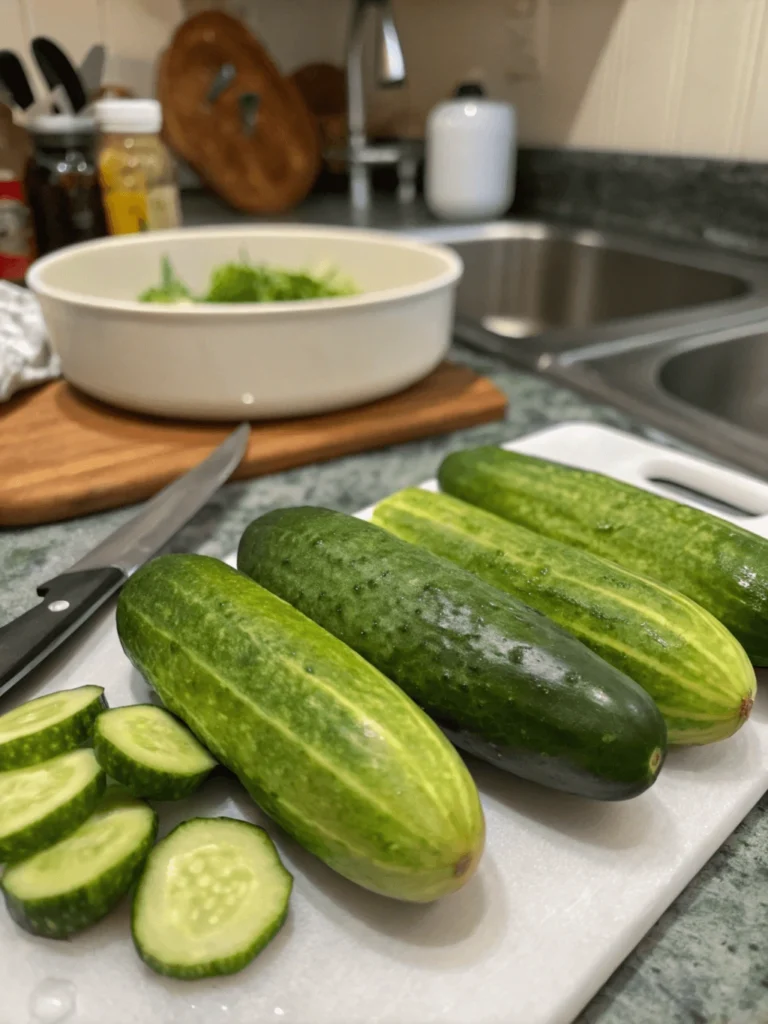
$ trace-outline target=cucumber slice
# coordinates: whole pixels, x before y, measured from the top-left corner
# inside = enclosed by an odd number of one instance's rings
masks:
[[[98,921],[112,909],[136,880],[155,840],[157,829],[157,814],[147,805],[116,787],[107,791],[93,814],[70,835],[54,845],[7,869],[2,880],[2,888],[11,917],[28,932],[53,938],[64,938]]]
[[[10,770],[42,762],[82,746],[91,740],[94,720],[107,707],[102,686],[84,686],[43,696],[28,702],[0,716],[0,770]]]
[[[217,763],[189,730],[166,711],[154,705],[133,705],[110,710],[99,717],[94,730],[94,748],[97,759],[110,777],[123,784],[136,796],[164,800],[180,799],[196,790]]]
[[[234,973],[247,965],[275,935],[286,918],[293,878],[282,864],[274,844],[265,831],[244,821],[223,817],[193,819],[181,824],[156,846],[149,857],[134,900],[132,922],[133,939],[141,959],[156,972],[177,978],[192,979]]]
[[[92,813],[106,785],[106,777],[90,748],[70,752],[37,765],[0,773],[0,863],[19,860],[52,845],[74,830]]]

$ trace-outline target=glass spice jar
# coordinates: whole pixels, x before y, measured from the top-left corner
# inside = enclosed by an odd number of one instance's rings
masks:
[[[12,112],[7,105],[0,103],[0,280],[22,283],[33,256],[33,247],[31,217],[26,201],[23,179],[30,148],[28,136],[24,130],[13,123]]]
[[[95,124],[93,118],[84,115],[52,114],[36,117],[28,126],[33,144],[33,153],[27,165],[25,177],[26,196],[31,210],[38,254],[42,255],[67,245],[107,235],[107,228],[95,160]]]
[[[179,195],[172,158],[159,133],[162,126],[162,110],[159,101],[148,99],[107,99],[96,103],[95,112],[100,131],[98,163],[110,234],[121,234],[178,227],[181,221]]]

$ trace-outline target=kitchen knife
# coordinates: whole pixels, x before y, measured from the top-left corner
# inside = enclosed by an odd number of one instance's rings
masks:
[[[0,696],[39,664],[117,591],[134,571],[152,556],[193,516],[230,476],[242,459],[248,443],[250,425],[242,424],[202,463],[166,487],[151,499],[136,516],[110,535],[63,574],[38,587],[38,594],[45,600],[0,629]]]
[[[31,88],[28,76],[20,59],[15,53],[9,50],[1,50],[0,55],[0,78],[6,90],[12,97],[16,105],[24,111],[34,103],[34,95]]]

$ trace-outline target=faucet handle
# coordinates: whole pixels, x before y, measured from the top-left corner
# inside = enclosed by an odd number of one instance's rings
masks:
[[[405,142],[402,146],[397,164],[397,174],[398,178],[397,193],[398,204],[405,205],[415,203],[417,192],[417,178],[420,159],[420,149],[418,145]]]

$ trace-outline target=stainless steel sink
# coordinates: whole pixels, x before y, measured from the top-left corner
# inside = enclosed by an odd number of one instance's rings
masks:
[[[713,416],[768,438],[768,333],[757,333],[690,349],[670,355],[660,364],[657,383],[665,392]]]
[[[702,322],[713,324],[739,316],[751,323],[768,302],[768,275],[760,263],[713,252],[655,243],[591,230],[529,222],[510,221],[478,226],[432,228],[416,231],[420,237],[450,244],[462,257],[466,268],[457,299],[457,313],[481,324],[489,332],[484,346],[520,365],[545,369],[559,355],[607,345],[612,352],[618,343],[684,336]]]
[[[586,354],[586,359],[558,360],[549,367],[547,374],[599,400],[613,404],[646,423],[764,479],[768,479],[768,307],[760,324],[750,328],[735,323],[712,330],[704,320],[697,335],[654,344],[635,346],[612,353]]]
[[[465,274],[457,299],[457,337],[473,347],[497,355],[514,367],[539,371],[598,400],[613,404],[641,421],[768,479],[768,263],[717,251],[699,250],[565,226],[512,221],[478,226],[422,228],[408,233],[453,246],[465,261]]]

